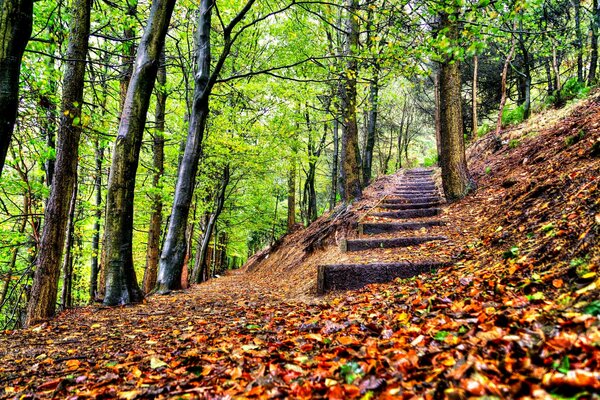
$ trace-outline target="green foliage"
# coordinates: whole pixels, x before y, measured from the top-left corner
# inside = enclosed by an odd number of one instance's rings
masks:
[[[581,130],[577,133],[577,134],[569,136],[565,138],[565,145],[568,147],[573,145],[577,143],[585,137],[585,131]]]
[[[485,174],[487,175],[491,174],[491,168],[490,166],[486,166],[485,170]]]
[[[577,78],[574,77],[567,80],[564,84],[561,89],[560,96],[562,100],[567,101],[576,98],[580,99],[584,98],[589,95],[590,89],[584,82],[579,82]]]
[[[491,127],[489,124],[485,123],[481,125],[480,125],[477,130],[477,135],[478,137],[482,137],[484,136],[491,131]]]
[[[518,106],[511,108],[505,108],[502,115],[502,125],[504,126],[515,125],[521,123],[524,119],[525,114],[524,113],[524,106]]]
[[[430,156],[425,158],[423,162],[423,166],[426,167],[431,167],[437,165],[438,161],[439,161],[438,158],[437,153],[436,155]]]
[[[511,149],[517,148],[520,144],[520,141],[517,139],[511,139],[508,144],[508,147]]]
[[[357,379],[358,379],[364,375],[364,373],[360,364],[354,361],[352,361],[340,366],[340,374],[341,376],[347,384],[351,384]]]
[[[516,258],[519,254],[519,248],[518,246],[514,246],[507,250],[503,253],[503,257],[506,259],[511,259]]]

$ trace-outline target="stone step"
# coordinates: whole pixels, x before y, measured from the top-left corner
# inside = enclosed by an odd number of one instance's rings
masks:
[[[343,252],[359,251],[363,250],[383,248],[395,248],[419,245],[424,243],[434,241],[447,240],[447,238],[443,236],[415,236],[413,237],[409,237],[386,239],[377,238],[361,239],[344,239],[340,241],[340,250]]]
[[[409,204],[426,203],[443,204],[442,198],[438,195],[439,196],[418,196],[410,197],[404,196],[400,197],[388,198],[384,199],[382,203],[387,204]]]
[[[434,208],[439,205],[439,202],[428,202],[424,203],[413,203],[407,204],[379,203],[378,207],[390,210],[398,210],[417,209],[421,209]]]
[[[395,195],[404,196],[404,195],[423,196],[434,196],[439,194],[439,192],[438,191],[434,191],[414,190],[398,190],[392,193]]]
[[[431,220],[427,221],[394,223],[365,223],[359,224],[358,230],[360,234],[374,234],[404,231],[417,230],[437,226],[441,226],[445,225],[445,222],[441,220]]]
[[[435,184],[419,185],[404,185],[402,184],[395,187],[396,190],[414,190],[429,191],[433,191],[438,189],[436,185]]]
[[[400,219],[423,218],[428,217],[438,216],[441,212],[441,208],[430,208],[428,209],[412,209],[396,211],[380,212],[373,213],[369,215],[380,217],[393,218]]]
[[[357,290],[368,284],[389,282],[397,278],[409,278],[422,273],[434,272],[437,269],[449,265],[451,263],[435,261],[423,261],[419,262],[378,263],[368,264],[350,264],[322,265],[318,266],[317,294],[322,294],[334,290]]]

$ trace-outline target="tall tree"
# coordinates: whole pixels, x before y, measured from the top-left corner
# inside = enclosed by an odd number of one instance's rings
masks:
[[[54,315],[61,261],[68,219],[69,207],[74,189],[77,174],[79,142],[82,130],[81,111],[83,102],[84,80],[90,28],[91,0],[73,0],[71,4],[72,12],[71,30],[69,36],[69,43],[66,55],[66,66],[63,79],[63,90],[61,104],[61,116],[58,134],[55,170],[49,199],[47,205],[39,253],[26,318],[26,325],[31,325]]]
[[[153,0],[146,27],[138,48],[134,69],[128,88],[121,115],[121,119],[113,153],[111,169],[109,177],[107,202],[106,233],[106,290],[104,305],[117,305],[140,301],[142,297],[142,293],[138,285],[134,270],[132,249],[133,231],[133,214],[135,181],[142,141],[150,99],[156,78],[159,64],[159,57],[164,45],[165,38],[176,0]]]
[[[253,25],[257,20],[248,24],[234,35],[232,30],[242,22],[256,0],[248,0],[227,26],[222,23],[223,47],[212,72],[210,70],[212,57],[210,36],[212,10],[215,5],[214,0],[201,0],[196,42],[197,66],[192,108],[184,154],[179,168],[171,216],[169,222],[164,246],[160,257],[158,283],[159,292],[167,292],[181,288],[181,277],[187,245],[185,234],[194,188],[195,180],[201,152],[201,147],[209,111],[209,101],[213,89],[234,43],[243,29]]]
[[[166,88],[166,61],[164,51],[161,57],[157,80],[159,85],[156,90],[155,128],[153,136],[153,179],[152,210],[148,235],[148,240],[146,256],[146,264],[143,281],[143,289],[146,294],[152,291],[156,285],[160,245],[160,237],[162,221],[162,214],[163,204],[160,181],[164,173],[164,148],[165,140],[164,136],[165,126],[165,115],[167,95]]]
[[[358,64],[356,57],[359,43],[359,26],[358,22],[359,0],[346,0],[346,41],[344,49],[344,55],[346,59],[346,67],[340,85],[341,114],[342,118],[341,157],[340,185],[339,189],[344,201],[349,202],[362,196],[362,192],[360,180],[360,154],[358,142],[358,130],[356,112],[356,108]]]
[[[19,100],[19,81],[22,57],[31,34],[33,14],[33,0],[0,0],[0,130],[0,176],[1,176],[11,139],[16,119]]]
[[[469,175],[466,162],[461,105],[461,84],[460,61],[452,52],[443,54],[440,66],[440,162],[443,186],[447,199],[451,200],[463,197],[469,189]],[[455,8],[450,15],[445,8],[440,14],[441,33],[452,43],[457,44],[460,33],[458,22],[459,10]]]

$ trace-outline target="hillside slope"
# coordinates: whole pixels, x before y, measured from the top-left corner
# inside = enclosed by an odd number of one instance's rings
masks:
[[[444,217],[451,223],[444,228],[452,239],[445,248],[424,247],[412,251],[445,252],[454,265],[418,277],[365,287],[361,290],[313,297],[317,265],[350,256],[339,253],[335,242],[345,235],[355,235],[354,225],[397,181],[398,175],[379,179],[367,190],[363,200],[286,237],[272,249],[261,252],[248,262],[246,269],[169,296],[152,296],[144,304],[121,308],[88,307],[63,313],[56,319],[31,329],[0,333],[0,398],[296,398],[449,398],[598,398],[600,387],[600,311],[598,270],[600,261],[600,99],[596,96],[568,109],[548,111],[522,126],[504,131],[499,142],[488,135],[471,146],[468,160],[479,188],[464,199],[447,206]]]

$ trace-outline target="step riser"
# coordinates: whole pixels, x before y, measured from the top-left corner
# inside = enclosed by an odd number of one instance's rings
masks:
[[[430,196],[428,197],[434,196],[440,194],[436,191],[416,191],[406,190],[404,191],[398,191],[394,192],[394,195],[403,196],[401,195],[420,196],[426,196],[424,197]]]
[[[375,234],[405,231],[419,230],[425,228],[425,229],[436,226],[442,226],[446,224],[442,221],[439,220],[435,221],[401,223],[372,223],[374,224],[367,223],[359,225],[358,229],[360,234]]]
[[[440,214],[440,209],[425,209],[423,210],[406,210],[394,212],[388,212],[374,213],[370,215],[381,217],[394,218],[400,219],[423,218],[429,217],[436,216]]]
[[[434,262],[424,262],[420,263],[369,264],[363,265],[349,264],[351,265],[324,265],[318,266],[318,271],[317,290],[318,294],[323,294],[333,290],[356,290],[361,288],[368,284],[389,282],[397,278],[409,278],[422,273],[434,272],[437,269],[449,265],[448,263]]]
[[[429,203],[423,203],[401,204],[387,204],[383,203],[378,207],[390,210],[398,210],[417,209],[421,209],[434,208],[440,204],[438,203],[433,202]]]
[[[427,186],[409,186],[402,185],[395,187],[396,191],[406,191],[404,190],[411,191],[437,191],[437,187],[435,185]]]
[[[423,197],[419,196],[413,197],[402,196],[402,198],[386,199],[384,203],[387,204],[405,204],[426,203],[424,202],[430,203],[434,203],[441,204],[442,200],[439,196],[433,197],[434,196]]]
[[[340,243],[340,248],[342,252],[349,252],[383,248],[396,248],[414,246],[433,241],[446,240],[447,238],[439,236],[435,237],[414,237],[390,239],[379,239],[381,240],[374,239],[342,240]]]

